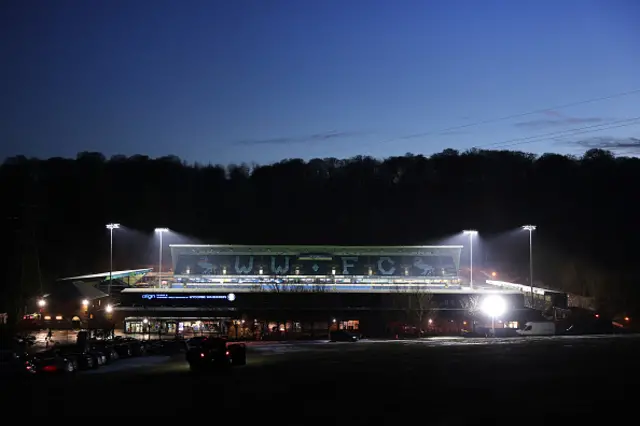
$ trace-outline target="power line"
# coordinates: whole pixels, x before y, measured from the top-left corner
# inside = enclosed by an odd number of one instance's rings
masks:
[[[419,133],[388,139],[381,143],[385,143],[394,141],[444,133],[451,131],[463,129],[518,118],[541,113],[549,112],[560,109],[608,100],[640,93],[640,89],[636,89],[628,91],[601,97],[593,98],[545,108],[538,109],[520,113],[513,114],[497,118],[484,120],[472,123],[445,128],[438,130]]]
[[[577,132],[573,134],[567,135],[561,137],[571,136],[596,132],[598,131],[614,129],[637,125],[640,125],[640,118],[634,122],[612,126],[606,128]],[[507,148],[512,146],[525,144],[524,143],[513,143],[515,144],[501,146],[500,148]],[[536,142],[538,142],[546,140],[551,138],[547,138],[545,139],[541,139]],[[530,142],[525,142],[528,143]]]
[[[587,126],[583,126],[571,129],[564,130],[551,132],[537,135],[506,140],[507,141],[497,142],[476,146],[476,148],[500,145],[505,144],[510,144],[514,142],[523,141],[527,141],[533,139],[552,137],[556,136],[561,137],[562,134],[567,133],[571,133],[577,131],[581,131],[585,129],[591,129],[596,128],[595,130],[601,130],[597,128],[609,126],[636,120],[640,118],[640,117],[635,117],[633,118],[620,120],[607,123],[601,123]]]
[[[608,123],[586,126],[560,131],[553,132],[527,137],[518,138],[482,145],[472,147],[474,148],[484,148],[488,147],[503,148],[519,145],[528,144],[561,137],[567,137],[577,135],[624,127],[640,124],[640,116],[633,118],[615,121]]]

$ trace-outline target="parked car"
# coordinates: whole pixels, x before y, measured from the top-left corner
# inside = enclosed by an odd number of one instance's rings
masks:
[[[79,368],[79,363],[77,357],[71,354],[63,354],[55,348],[46,351],[35,353],[30,359],[33,364],[37,374],[41,374],[64,373],[68,374],[76,372]]]
[[[29,356],[25,353],[18,352],[13,350],[0,350],[0,377],[4,378],[11,377],[18,377],[26,375],[33,375],[36,371],[34,365]]]
[[[359,340],[359,336],[346,330],[332,330],[329,334],[329,340],[332,342],[342,341],[349,342],[355,342]]]
[[[57,351],[58,354],[76,359],[77,363],[78,369],[84,370],[95,369],[102,365],[104,354],[88,351],[78,345],[62,345],[54,348],[53,351]]]
[[[232,344],[228,345],[226,339],[216,338],[204,338],[197,344],[192,344],[187,351],[186,358],[192,372],[196,372],[234,366],[246,365],[246,346],[243,344]]]
[[[174,339],[172,340],[157,340],[151,341],[146,344],[146,349],[147,353],[159,355],[169,355],[178,353],[186,350],[186,342],[183,340]]]
[[[101,353],[106,357],[105,364],[108,364],[120,358],[114,346],[110,341],[104,340],[93,340],[88,342],[88,347],[90,351],[96,351]]]
[[[111,341],[113,341],[114,347],[120,357],[125,357],[140,356],[146,354],[146,348],[143,342],[139,340],[133,338],[123,337],[117,337]]]

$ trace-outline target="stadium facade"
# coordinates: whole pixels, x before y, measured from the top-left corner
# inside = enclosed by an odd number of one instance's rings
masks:
[[[160,283],[133,286],[122,290],[113,318],[129,333],[186,333],[211,332],[249,337],[281,334],[308,335],[321,334],[331,328],[345,328],[371,335],[387,334],[398,328],[410,325],[415,329],[450,332],[467,327],[474,319],[466,316],[471,298],[483,293],[464,285],[459,275],[462,246],[259,246],[237,245],[171,245],[173,275]],[[509,323],[524,310],[522,291],[502,289],[501,294],[508,300],[510,318],[504,318]]]

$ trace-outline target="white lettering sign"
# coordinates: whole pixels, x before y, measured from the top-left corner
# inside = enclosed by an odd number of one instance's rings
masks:
[[[284,274],[288,272],[289,268],[289,256],[285,256],[285,261],[283,266],[280,265],[276,266],[276,258],[275,256],[271,256],[271,271],[275,274]]]
[[[423,258],[421,257],[415,257],[413,262],[413,266],[421,271],[421,275],[434,275],[435,269],[434,267],[430,265],[425,263]]]
[[[380,257],[378,261],[377,260],[377,265],[379,272],[383,275],[393,275],[393,274],[396,270],[396,269],[393,265],[396,263],[389,257]],[[389,269],[385,269],[383,265],[385,262],[389,263],[390,267]]]
[[[247,265],[240,265],[240,256],[236,256],[235,265],[235,271],[239,274],[246,274],[250,273],[253,267],[253,256],[249,256],[249,261]]]
[[[356,262],[358,261],[358,257],[352,256],[354,257],[342,257],[343,268],[342,273],[344,275],[349,275],[350,273],[349,268],[356,266]]]

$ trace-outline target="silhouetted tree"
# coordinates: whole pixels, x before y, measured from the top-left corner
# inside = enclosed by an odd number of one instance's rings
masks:
[[[640,179],[640,160],[632,157],[615,157],[611,152],[595,149],[577,157],[548,154],[537,156],[523,152],[474,150],[463,152],[449,149],[431,156],[407,154],[382,160],[364,156],[347,159],[290,159],[264,166],[243,164],[224,167],[211,164],[204,157],[198,165],[188,165],[173,155],[153,160],[146,155],[104,157],[101,153],[83,152],[74,159],[53,158],[42,160],[20,156],[6,159],[0,168],[1,238],[10,255],[3,257],[2,303],[38,291],[39,284],[22,272],[22,264],[35,264],[35,250],[26,247],[37,247],[45,287],[57,277],[108,270],[109,260],[105,223],[118,222],[131,229],[150,232],[155,226],[166,226],[204,242],[239,244],[435,244],[467,227],[478,229],[494,257],[516,266],[524,282],[528,276],[528,247],[525,240],[511,236],[509,243],[499,236],[528,222],[539,226],[535,234],[535,280],[547,286],[590,294],[619,309],[633,309],[640,298],[635,269],[639,240],[636,209]],[[117,235],[114,267],[126,269],[155,263],[155,256],[147,240],[138,242],[123,231]],[[568,280],[566,270],[573,261],[579,278]]]

